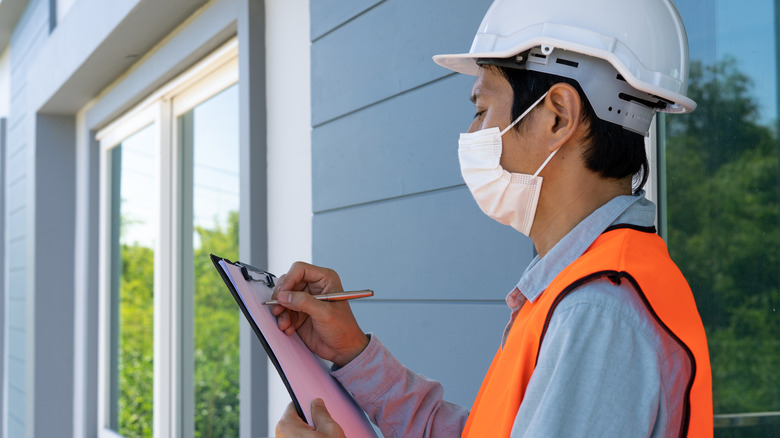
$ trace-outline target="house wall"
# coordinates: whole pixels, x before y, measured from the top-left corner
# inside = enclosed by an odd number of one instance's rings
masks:
[[[507,317],[503,300],[533,252],[529,242],[482,216],[459,177],[456,154],[457,133],[469,126],[471,78],[453,74],[432,64],[431,54],[466,50],[488,2],[352,1],[331,5],[303,2],[220,0],[206,2],[162,2],[78,0],[52,24],[51,1],[29,1],[13,31],[6,64],[8,96],[5,129],[5,253],[4,390],[6,403],[2,421],[6,437],[45,436],[72,429],[74,436],[95,436],[97,419],[97,240],[99,148],[93,134],[237,32],[244,60],[241,71],[244,153],[254,178],[242,183],[249,195],[241,201],[254,206],[242,223],[254,223],[241,255],[281,273],[297,258],[333,267],[342,274],[345,284],[376,289],[377,299],[354,304],[365,330],[374,332],[410,367],[444,382],[450,400],[470,405]],[[266,378],[264,358],[247,331],[242,346],[250,351],[244,367],[257,370],[241,378],[253,389],[247,413],[268,412],[244,417],[246,429],[270,433],[287,400],[274,375]],[[302,174],[293,185],[286,181],[295,171]],[[266,204],[275,210],[265,218]],[[57,274],[47,277],[47,265]]]
[[[27,2],[23,14],[14,27],[7,54],[0,58],[0,88],[0,109],[8,109],[0,118],[7,139],[0,164],[5,163],[2,224],[6,223],[3,304],[7,318],[2,321],[4,379],[3,437],[71,436],[97,436],[98,312],[97,306],[99,147],[94,133],[234,35],[241,37],[241,149],[249,168],[265,169],[264,30],[264,4],[253,0],[171,1],[162,2],[79,0],[53,26],[52,1],[36,0]],[[247,414],[242,417],[242,436],[261,436],[268,431],[266,358],[247,326],[241,336],[250,342],[242,357],[242,389]],[[242,180],[243,204],[253,204],[252,214],[242,218],[242,256],[266,263],[265,172],[260,171]]]
[[[10,109],[10,48],[6,47],[0,54],[0,117],[7,117]]]
[[[94,134],[235,35],[239,36],[241,171],[241,258],[281,274],[296,259],[336,268],[347,288],[373,288],[376,298],[354,302],[353,307],[364,330],[376,334],[409,368],[443,382],[448,400],[470,406],[509,315],[503,300],[534,254],[530,240],[482,215],[459,176],[456,139],[469,125],[473,108],[469,101],[473,79],[437,67],[430,55],[466,51],[490,0],[341,0],[337,2],[293,0],[0,0],[0,241],[4,245],[0,257],[0,377],[0,437],[98,436],[98,240],[100,148]],[[698,0],[677,0],[690,31],[692,58],[708,65],[740,51],[722,42],[769,41],[776,35],[777,17],[767,20],[770,2],[742,17]],[[247,325],[242,328],[242,437],[270,435],[289,398]],[[653,170],[647,196],[660,202],[659,226],[666,231],[665,158],[654,154],[666,142],[662,129],[648,140]],[[774,66],[759,49],[739,65],[757,85],[774,83]],[[772,93],[756,92],[762,120],[774,120]],[[721,425],[738,424],[745,416],[719,412]]]
[[[31,292],[32,272],[30,268],[33,256],[30,250],[33,243],[34,229],[32,225],[33,162],[35,114],[29,107],[27,73],[34,55],[41,47],[49,33],[49,2],[42,0],[30,1],[12,33],[10,44],[10,109],[8,119],[6,158],[6,183],[5,188],[7,233],[5,242],[6,254],[6,270],[8,278],[7,303],[9,319],[7,325],[7,380],[5,384],[8,396],[6,423],[7,434],[11,437],[29,436],[33,429],[32,407],[33,401],[31,394],[34,383],[34,348],[32,348],[35,331],[32,326],[34,319],[32,302],[34,298]]]
[[[499,341],[508,316],[504,296],[513,288],[533,254],[530,240],[484,216],[478,209],[460,176],[457,154],[458,134],[467,130],[474,107],[469,101],[474,78],[455,74],[432,63],[432,54],[466,52],[490,1],[440,0],[390,0],[382,1],[311,2],[312,67],[313,262],[336,269],[347,289],[371,288],[377,293],[373,299],[355,302],[353,306],[363,330],[375,333],[407,367],[444,383],[447,399],[470,407]]]
[[[7,135],[7,121],[10,105],[10,50],[6,48],[0,55],[0,188],[0,235],[0,241],[5,245],[6,226],[5,201],[5,166]],[[4,293],[0,293],[0,436],[5,436],[4,432],[6,423],[4,414],[7,403],[7,392],[3,383],[7,381],[5,358],[7,354],[6,350],[7,342],[5,329],[8,318],[6,302],[9,300],[5,293],[8,289],[5,272],[5,250],[1,250],[0,255],[0,285]]]

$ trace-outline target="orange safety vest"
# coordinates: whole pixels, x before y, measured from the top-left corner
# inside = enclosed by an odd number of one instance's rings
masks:
[[[684,348],[691,361],[691,380],[687,387],[680,437],[713,437],[713,423],[711,374],[706,335],[691,291],[681,272],[670,258],[664,241],[654,233],[637,227],[616,226],[601,235],[584,254],[561,272],[535,302],[525,302],[517,316],[504,345],[496,354],[479,391],[461,437],[508,437],[537,361],[537,357],[550,319],[558,303],[568,294],[584,284],[597,279],[608,278],[614,283],[629,280],[652,317]]]

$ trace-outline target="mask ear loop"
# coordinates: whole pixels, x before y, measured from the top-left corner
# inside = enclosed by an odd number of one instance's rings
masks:
[[[539,98],[514,121],[502,131],[501,131],[500,135],[502,136],[518,123],[521,120],[532,110],[546,97],[549,92],[549,89]],[[561,148],[558,148],[550,154],[537,171],[533,175],[533,177],[537,177],[539,174],[549,162],[557,152]]]
[[[542,164],[538,170],[533,174],[533,177],[537,177],[539,174],[549,162],[553,157],[560,149],[560,146],[559,148],[552,152]]]
[[[521,120],[532,110],[546,97],[549,92],[549,89],[539,98],[527,109],[516,119],[508,126],[504,130],[500,132],[501,137],[502,136],[518,123]]]

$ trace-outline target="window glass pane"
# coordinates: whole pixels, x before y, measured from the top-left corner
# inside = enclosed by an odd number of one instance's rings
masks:
[[[778,294],[780,241],[778,207],[777,68],[777,15],[773,0],[757,0],[747,3],[721,0],[675,0],[688,30],[691,59],[689,96],[698,102],[698,109],[690,115],[672,115],[660,118],[661,136],[665,141],[665,180],[661,179],[661,197],[667,208],[660,210],[666,221],[665,232],[671,253],[691,285],[707,331],[712,365],[716,436],[768,436],[780,427],[780,301]]]
[[[214,269],[208,254],[212,253],[234,260],[238,258],[238,218],[239,196],[238,157],[238,87],[234,85],[180,117],[179,126],[186,166],[191,170],[191,223],[184,226],[185,231],[191,227],[193,272],[192,291],[194,306],[194,375],[194,436],[199,437],[238,436],[239,416],[238,392],[239,388],[239,310]]]
[[[154,130],[149,126],[131,136],[111,151],[112,169],[111,191],[112,195],[112,221],[111,244],[112,251],[111,368],[111,427],[126,437],[150,436],[152,432],[153,380],[153,344],[154,250],[156,241],[157,215],[156,159],[154,152]]]

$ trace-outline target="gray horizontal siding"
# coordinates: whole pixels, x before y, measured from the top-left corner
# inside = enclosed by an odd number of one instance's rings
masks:
[[[384,0],[319,0],[311,2],[310,8],[310,15],[318,18],[311,21],[310,30],[310,37],[313,41],[318,39],[328,32],[350,20]]]
[[[17,361],[24,362],[26,353],[27,355],[27,344],[25,343],[23,338],[19,338],[19,336],[9,336],[8,343],[8,357]],[[18,299],[13,298],[8,301],[8,307],[9,313],[13,310],[18,310],[18,306],[14,305],[14,301],[18,301]],[[9,327],[10,333],[23,334],[24,330],[13,327]],[[23,388],[22,380],[18,382],[19,389]]]
[[[20,380],[17,379],[9,380],[8,385],[8,417],[17,421],[21,424],[24,424],[25,418],[25,402],[26,398],[24,388],[24,382],[25,372],[23,362],[14,359],[8,360],[8,371],[9,375],[19,376]],[[14,438],[23,436],[25,435],[17,435],[9,434],[9,436]]]
[[[11,192],[8,196],[13,197],[14,191],[20,189],[17,187],[13,187],[26,177],[26,151],[24,148],[24,144],[19,146],[16,153],[9,156],[8,163],[7,179],[9,187],[11,187]]]
[[[24,420],[25,394],[21,387],[23,387],[23,382],[16,384],[16,382],[9,382],[9,398],[8,409],[9,417],[23,424]],[[13,360],[10,360],[9,367],[18,362]],[[9,434],[10,437],[18,437],[24,435],[19,435]],[[24,372],[22,369],[22,376]]]
[[[439,53],[467,51],[481,18],[488,6],[488,1],[412,0],[387,0],[314,43],[312,49],[312,122],[314,126],[447,75],[448,71],[434,64],[431,59],[432,55]],[[312,24],[319,18],[312,14]]]
[[[25,281],[25,275],[23,270],[15,269],[17,270],[11,269],[8,274],[9,293],[10,298],[23,298],[25,294],[24,287]]]
[[[28,103],[27,73],[30,62],[34,59],[40,46],[49,34],[49,2],[44,0],[31,0],[12,32],[10,43],[10,63],[11,111],[9,115],[5,163],[6,167],[5,208],[7,231],[5,238],[7,251],[4,269],[8,278],[10,291],[6,294],[9,314],[16,315],[7,323],[8,337],[7,377],[8,381],[8,412],[7,425],[9,437],[26,436],[26,402],[28,358],[27,333],[30,328],[26,319],[28,302],[27,297],[26,267],[28,239],[27,212],[29,182],[27,173],[30,153],[29,149],[34,137],[31,127],[30,109]]]
[[[27,214],[26,210],[22,209],[14,212],[9,212],[7,221],[9,228],[14,230],[18,233],[22,233],[19,231],[24,229],[26,222]]]
[[[462,184],[457,157],[457,133],[469,127],[472,108],[469,98],[473,78],[461,75],[452,75],[428,85],[331,122],[314,130],[312,151],[314,212],[316,212]]]
[[[0,317],[0,351],[7,351],[11,354],[6,328],[13,324],[12,320],[13,316],[10,314],[8,302],[12,299],[7,288],[8,273],[5,268],[6,253],[5,248],[6,237],[5,232],[6,228],[11,222],[7,216],[5,209],[6,166],[7,128],[7,118],[0,114],[0,236],[0,240],[3,244],[3,248],[0,251],[0,286]],[[0,430],[6,430],[7,420],[5,415],[7,402],[4,395],[0,402]],[[7,368],[6,361],[4,354],[0,354],[0,389],[5,387],[5,377]],[[2,393],[6,393],[5,388]]]
[[[8,321],[11,328],[22,330],[26,327],[26,313],[24,310],[24,301],[19,298],[10,298],[9,313],[9,317]],[[20,358],[23,356],[19,356]]]
[[[26,82],[19,83],[21,84],[15,83],[11,90],[10,108],[15,108],[22,107],[26,103],[27,93]],[[15,119],[10,119],[9,124],[9,136],[13,136],[19,128],[19,126],[24,119],[23,117],[18,117]],[[12,111],[12,117],[15,112],[16,111]],[[15,72],[15,69],[11,70]]]
[[[395,299],[452,300],[502,300],[514,286],[532,255],[529,241],[511,228],[498,224],[481,213],[465,186],[438,191],[319,214],[314,216],[313,256],[315,261],[335,269],[340,273],[347,288],[372,288],[377,292],[378,298]]]
[[[16,378],[8,379],[8,385],[20,391],[23,391],[25,387],[25,376],[27,372],[24,366],[25,360],[24,356],[27,346],[26,344],[22,343],[18,344],[18,348],[13,348],[14,354],[9,356],[8,361],[8,370],[9,376],[19,376]],[[10,334],[19,334],[23,331],[12,327],[8,330]],[[9,347],[13,347],[15,345],[9,341]],[[12,305],[8,310],[11,311],[15,310]],[[21,353],[18,356],[15,352]],[[14,336],[13,338],[18,338],[18,336]]]
[[[20,437],[24,436],[24,432],[23,423],[15,418],[10,418],[8,426],[8,432],[10,437]]]
[[[11,36],[10,43],[11,47],[26,51],[33,49],[33,41],[42,28],[48,33],[49,18],[48,14],[49,8],[49,2],[45,0],[32,0],[28,2],[25,10],[19,18]]]
[[[508,312],[505,305],[497,303],[465,306],[452,303],[389,303],[385,302],[365,303],[352,304],[356,315],[365,331],[375,333],[384,345],[405,365],[416,372],[440,382],[445,390],[444,399],[470,408],[481,382],[500,343],[500,335],[506,322]]]
[[[9,241],[8,248],[9,251],[8,256],[8,262],[9,270],[14,271],[21,270],[25,268],[27,250],[26,248],[27,240],[25,236]]]
[[[468,128],[473,107],[468,101],[474,78],[454,74],[432,63],[432,54],[467,51],[490,0],[387,0],[380,2],[353,0],[312,5],[312,104],[313,262],[336,269],[346,288],[373,288],[376,298],[352,305],[363,330],[374,332],[406,366],[443,383],[446,399],[470,407],[499,342],[509,314],[503,298],[514,286],[534,252],[529,240],[510,228],[498,224],[481,213],[461,179],[457,157],[457,135]]]

